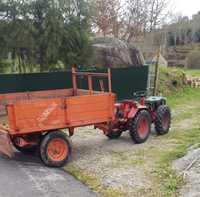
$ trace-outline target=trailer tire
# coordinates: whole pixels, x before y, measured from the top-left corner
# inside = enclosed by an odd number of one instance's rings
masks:
[[[155,127],[156,131],[159,135],[163,135],[168,133],[171,125],[171,111],[169,107],[165,105],[160,105],[162,106],[159,106],[156,113],[157,115],[156,114]]]
[[[122,131],[120,130],[116,131],[110,131],[106,136],[110,139],[112,140],[117,139],[122,135]]]
[[[138,113],[135,118],[133,118],[130,122],[130,127],[129,132],[130,130],[130,135],[133,141],[138,144],[144,143],[148,138],[150,134],[151,130],[151,117],[148,111],[147,110],[143,110],[139,112]]]
[[[42,141],[40,145],[40,155],[41,159],[46,166],[51,167],[62,167],[66,164],[69,159],[71,153],[71,149],[70,140],[69,140],[67,135],[64,133],[60,131],[55,131],[47,134]]]

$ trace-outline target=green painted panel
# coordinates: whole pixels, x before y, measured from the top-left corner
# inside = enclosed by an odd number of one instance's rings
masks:
[[[72,81],[70,72],[56,72],[54,73],[44,73],[24,74],[14,74],[0,75],[0,92],[1,94],[5,93],[24,92],[30,91],[51,90],[58,89],[71,88],[72,86],[71,80]]]
[[[0,75],[0,94],[7,93],[21,92],[34,91],[46,90],[63,89],[72,87],[72,80],[70,70],[65,72],[44,73],[24,74],[11,74],[3,75],[5,74]],[[147,91],[148,73],[148,66],[144,66],[142,67],[134,67],[128,68],[112,69],[112,86],[113,92],[117,94],[118,100],[126,99],[130,99],[135,91]],[[80,88],[87,89],[87,80],[82,77],[78,77],[78,87]],[[100,89],[99,79],[93,79],[95,91]],[[94,72],[106,72],[106,70],[97,70]],[[106,80],[104,78],[105,84],[105,88],[108,89]]]
[[[125,99],[129,99],[133,98],[133,93],[137,91],[147,91],[148,77],[148,67],[144,66],[146,67],[136,67],[124,69],[113,69],[112,72],[112,76],[113,92],[115,92],[116,93],[119,100]]]

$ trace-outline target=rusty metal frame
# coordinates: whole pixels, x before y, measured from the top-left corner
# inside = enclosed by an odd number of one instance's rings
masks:
[[[108,85],[109,93],[112,93],[112,81],[111,70],[109,67],[107,73],[100,73],[84,72],[77,72],[75,68],[76,67],[72,67],[72,81],[73,85],[74,95],[77,95],[77,89],[78,91],[77,82],[77,76],[86,76],[87,78],[88,83],[88,87],[90,94],[93,94],[94,92],[93,87],[93,83],[92,81],[93,77],[104,77],[108,79]]]

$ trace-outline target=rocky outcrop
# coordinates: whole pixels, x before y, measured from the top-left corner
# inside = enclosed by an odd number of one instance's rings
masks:
[[[94,38],[93,40],[94,56],[94,60],[93,62],[96,67],[126,67],[137,66],[141,66],[145,63],[144,62],[143,58],[139,50],[135,48],[135,47],[125,43],[124,42],[117,39],[111,38]]]

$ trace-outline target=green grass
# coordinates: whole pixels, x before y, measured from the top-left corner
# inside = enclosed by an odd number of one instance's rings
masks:
[[[198,100],[200,100],[200,91],[198,89],[186,88],[184,90],[180,92],[174,93],[171,96],[167,97],[168,103],[172,108],[177,108],[184,105],[186,106],[193,105],[194,102]]]
[[[177,189],[182,185],[183,181],[182,177],[178,175],[172,168],[172,162],[177,159],[182,157],[186,154],[189,147],[196,144],[199,144],[200,140],[200,129],[194,129],[192,124],[191,128],[183,131],[178,129],[170,132],[167,136],[167,141],[174,141],[175,145],[172,150],[168,149],[164,150],[157,150],[153,151],[152,157],[155,158],[156,162],[155,173],[156,181],[160,186],[163,190],[164,196],[168,197],[173,196],[178,196]],[[168,101],[172,109],[177,109],[181,108],[184,109],[185,104],[185,111],[184,111],[176,117],[175,116],[173,122],[185,121],[184,119],[192,118],[196,117],[196,116],[200,118],[199,111],[200,105],[199,101],[200,97],[200,91],[193,89],[187,88],[180,94],[168,97]],[[193,109],[187,110],[188,105],[193,105]],[[194,125],[200,128],[200,123],[199,125]],[[196,109],[194,105],[198,107]]]
[[[177,159],[182,157],[186,154],[189,147],[195,144],[199,144],[200,140],[200,129],[192,129],[181,132],[173,132],[170,136],[171,139],[176,140],[177,146],[173,150],[155,151],[154,153],[158,159],[157,160],[155,171],[154,171],[156,179],[163,191],[165,197],[178,195],[177,190],[181,185],[182,185],[183,181],[182,177],[177,174],[172,168],[172,162]]]
[[[200,77],[200,69],[184,69],[184,72],[188,75],[195,77]]]
[[[89,173],[74,166],[70,165],[69,165],[64,168],[64,169],[78,180],[89,186],[89,188],[96,192],[97,193],[104,197],[121,197],[126,196],[125,192],[123,192],[118,189],[117,189],[110,187],[103,186],[99,180],[93,175],[89,174]]]

